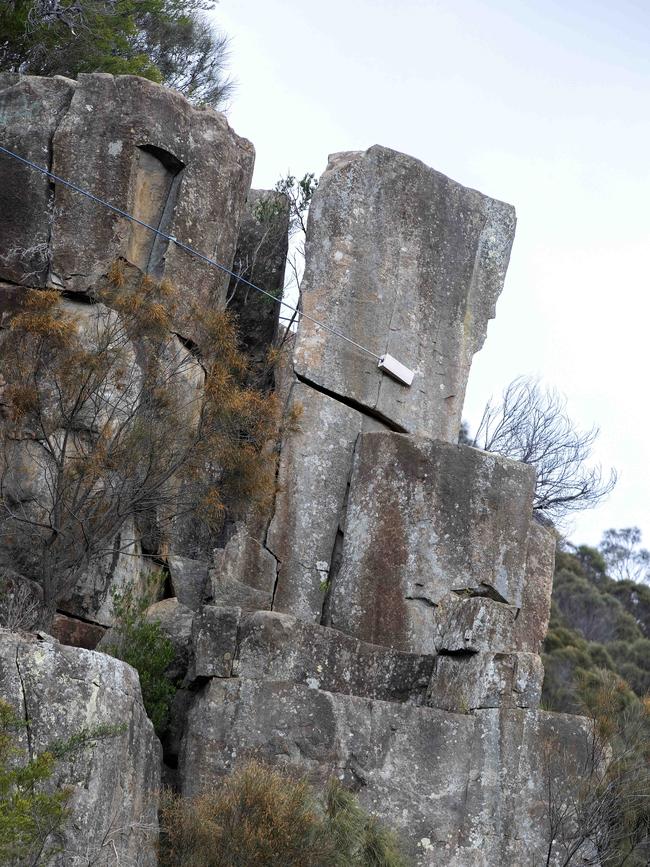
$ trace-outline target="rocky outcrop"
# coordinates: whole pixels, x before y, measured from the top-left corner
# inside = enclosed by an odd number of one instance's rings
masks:
[[[103,867],[118,864],[154,867],[161,754],[160,746],[144,710],[137,674],[129,665],[99,653],[62,646],[56,642],[0,630],[0,694],[28,724],[20,736],[22,746],[32,756],[44,751],[55,742],[63,742],[81,734],[104,729],[104,734],[69,753],[57,763],[49,784],[53,789],[65,786],[71,789],[70,816],[60,841],[62,851],[50,863],[59,867],[78,867],[90,863]]]
[[[417,865],[452,865],[456,867],[530,864],[545,856],[543,819],[548,784],[544,744],[562,744],[569,752],[575,769],[585,760],[589,746],[589,727],[579,718],[522,709],[489,709],[466,714],[326,692],[275,680],[213,680],[191,708],[181,756],[184,793],[194,794],[226,774],[240,756],[250,753],[299,766],[319,781],[335,774],[356,791],[363,805],[401,830]]]
[[[539,711],[543,669],[539,655],[549,618],[554,536],[532,520],[532,468],[456,443],[472,355],[481,347],[504,280],[515,224],[513,208],[464,187],[405,155],[375,145],[364,153],[335,154],[323,176],[310,208],[303,289],[304,312],[288,363],[276,378],[285,408],[277,452],[277,487],[269,513],[229,520],[218,537],[185,512],[162,542],[155,514],[126,522],[109,563],[87,572],[57,618],[57,629],[78,642],[113,642],[111,591],[146,581],[144,563],[168,564],[167,596],[146,611],[175,646],[168,673],[178,686],[164,738],[165,777],[190,795],[217,783],[239,759],[251,754],[293,766],[320,782],[334,773],[356,792],[364,806],[400,829],[415,863],[424,867],[488,867],[548,862],[548,794],[553,788],[573,798],[589,748],[590,730],[584,719]],[[234,134],[223,117],[149,82],[129,76],[81,75],[77,82],[2,75],[0,79],[0,113],[9,146],[210,256],[277,296],[282,286],[288,219],[287,200],[269,191],[252,192],[239,230],[253,162],[252,145]],[[108,844],[121,864],[153,863],[144,828],[154,832],[160,749],[142,708],[137,679],[129,666],[98,654],[0,632],[0,678],[4,692],[29,720],[24,741],[32,752],[97,722],[125,726],[118,734],[87,748],[59,770],[75,788],[63,863],[81,867],[82,858],[101,864]],[[92,296],[117,258],[129,288],[145,275],[177,284],[183,299],[181,314],[230,304],[243,326],[245,347],[266,387],[266,351],[276,337],[278,307],[145,230],[0,156],[0,327],[19,309],[25,286],[59,288],[81,324],[90,322]],[[29,509],[42,482],[33,442],[13,445],[12,496]],[[183,390],[201,389],[204,374],[192,355],[194,323],[182,314],[168,350],[192,357]],[[387,352],[415,374],[410,387],[387,376],[376,363]],[[131,361],[140,365],[137,345],[128,345]]]
[[[370,433],[361,435],[356,450],[345,525],[342,564],[331,590],[331,625],[369,641],[415,652],[435,652],[436,609],[447,594],[484,595],[520,608],[528,534],[531,521],[534,477],[533,468],[467,447],[390,433]]]
[[[139,77],[84,73],[76,80],[1,74],[0,79],[0,115],[5,146],[164,233],[172,235],[230,269],[232,264],[254,164],[254,150],[251,143],[233,133],[224,116],[207,107],[197,108],[179,94]],[[105,288],[111,265],[120,260],[122,292],[131,292],[145,276],[174,285],[178,291],[177,328],[183,339],[171,334],[164,356],[165,363],[191,354],[194,326],[201,320],[197,310],[225,307],[229,276],[160,236],[5,155],[0,155],[0,282],[0,327],[4,327],[21,304],[23,287],[59,289],[66,294],[65,309],[79,325],[84,340],[92,341],[101,336],[100,322],[114,326],[117,314],[93,302],[95,291]],[[62,614],[108,627],[113,622],[112,591],[141,581],[141,575],[152,571],[151,556],[164,557],[168,552],[151,528],[129,520],[106,548],[113,552],[91,566],[62,606]],[[33,511],[47,485],[44,457],[37,441],[15,443],[5,457],[13,472],[3,475],[3,486],[20,507]],[[202,389],[204,373],[197,362],[179,364],[179,379],[187,389]],[[190,557],[207,547],[193,538],[196,521],[183,531],[191,537],[173,553]],[[142,347],[124,347],[126,367],[137,371],[143,362]],[[271,234],[279,244],[287,210],[282,199],[282,215],[274,215]],[[263,258],[275,281],[281,275],[277,259],[264,247]],[[104,406],[115,412],[113,383],[103,393]],[[30,570],[0,555],[0,564],[31,575]],[[134,400],[139,400],[142,375],[130,377]],[[190,591],[185,584],[178,594],[185,602]],[[116,403],[130,410],[123,392]],[[76,635],[67,624],[60,635]],[[97,426],[97,415],[89,420],[89,428]],[[195,607],[203,602],[203,596],[190,602]],[[174,541],[184,534],[176,527]]]
[[[335,773],[356,791],[364,805],[403,831],[415,863],[428,867],[487,867],[533,863],[548,856],[548,785],[574,797],[591,732],[583,719],[539,711],[543,669],[539,654],[549,618],[554,536],[532,518],[534,472],[527,466],[456,443],[459,416],[472,354],[481,346],[503,280],[514,227],[513,209],[458,185],[412,159],[376,146],[365,153],[333,156],[310,210],[304,290],[305,311],[375,352],[393,354],[416,372],[410,390],[380,373],[373,358],[307,320],[300,323],[293,359],[294,378],[287,390],[287,422],[281,437],[276,503],[266,533],[239,532],[218,554],[211,575],[214,608],[207,609],[193,640],[197,663],[178,753],[178,782],[189,795],[221,778],[240,757],[252,754],[294,765],[318,781]],[[552,780],[548,754],[568,757]]]
[[[396,429],[456,443],[465,390],[473,355],[482,346],[505,276],[515,229],[514,208],[458,184],[415,159],[377,145],[364,152],[333,154],[319,184],[310,209],[304,278],[301,287],[305,313],[344,333],[376,356],[390,353],[416,374],[410,389],[382,374],[377,367],[377,359],[304,319],[300,328],[294,364],[298,376],[389,421]]]

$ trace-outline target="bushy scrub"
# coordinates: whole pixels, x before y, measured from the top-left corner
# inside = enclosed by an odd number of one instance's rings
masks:
[[[156,597],[156,590],[163,576],[153,575],[148,579],[144,592],[137,595],[133,587],[113,593],[113,603],[115,615],[114,640],[102,649],[107,653],[131,665],[138,672],[145,709],[158,735],[164,731],[169,719],[170,707],[177,688],[166,672],[174,657],[174,646],[163,632],[159,623],[148,621],[144,614]]]
[[[164,793],[161,814],[161,834],[160,867],[250,867],[255,864],[274,867],[405,867],[407,862],[401,854],[395,835],[362,809],[354,796],[333,779],[320,794],[306,780],[253,760],[233,772],[220,786],[188,801],[171,792]]]

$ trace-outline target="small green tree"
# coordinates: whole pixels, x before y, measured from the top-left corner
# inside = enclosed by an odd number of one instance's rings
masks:
[[[115,736],[127,728],[122,725],[104,725],[82,729],[70,738],[52,742],[48,749],[30,758],[17,742],[18,733],[28,725],[5,700],[0,699],[0,864],[15,867],[43,867],[60,849],[57,844],[57,838],[64,826],[69,814],[68,802],[71,796],[71,789],[64,787],[53,792],[47,791],[47,784],[53,774],[58,760],[103,738]]]
[[[167,670],[174,657],[174,646],[163,632],[158,622],[147,621],[144,613],[156,597],[156,590],[162,577],[158,574],[150,577],[145,594],[136,595],[132,587],[113,593],[113,603],[115,615],[114,642],[102,648],[106,653],[131,665],[138,672],[145,709],[158,736],[164,731],[169,720],[171,703],[177,688],[167,675]]]
[[[71,792],[66,788],[50,794],[39,787],[52,776],[55,764],[55,755],[49,750],[29,759],[16,742],[17,732],[26,725],[6,701],[0,699],[0,863],[7,865],[20,864],[45,864],[55,849],[47,842],[63,827],[68,814],[67,805]]]

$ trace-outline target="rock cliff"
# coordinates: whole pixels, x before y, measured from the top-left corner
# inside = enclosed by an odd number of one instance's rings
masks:
[[[176,644],[175,675],[182,679],[165,745],[166,774],[187,795],[214,784],[242,757],[252,753],[296,766],[321,781],[334,773],[357,792],[362,804],[401,830],[415,864],[430,867],[490,867],[539,863],[547,851],[548,750],[567,754],[566,791],[589,746],[589,730],[584,719],[539,710],[543,670],[539,654],[548,623],[555,536],[532,519],[533,472],[530,467],[456,443],[472,355],[481,348],[505,277],[516,222],[513,208],[462,186],[412,158],[376,145],[365,152],[333,155],[310,206],[301,320],[282,385],[286,423],[277,434],[277,492],[264,519],[241,520],[218,539],[203,535],[190,518],[179,524],[169,546],[157,551],[140,527],[124,524],[134,549],[83,580],[59,614],[59,635],[95,645],[99,633],[80,638],[81,623],[96,629],[111,625],[110,590],[147,569],[147,553],[166,566],[173,595],[150,610]],[[288,212],[273,193],[249,192],[253,147],[233,133],[223,117],[139,78],[83,74],[78,81],[0,76],[0,114],[8,146],[229,266],[277,296],[282,284]],[[207,310],[235,304],[248,350],[258,365],[277,334],[277,304],[249,301],[239,285],[145,230],[12,162],[0,160],[0,310],[14,310],[25,287],[58,288],[74,305],[87,302],[117,257],[140,273],[170,280]],[[6,634],[0,656],[4,691],[26,706],[34,739],[60,713],[55,729],[69,731],[90,713],[129,725],[128,749],[116,756],[117,744],[82,772],[92,783],[79,794],[66,864],[73,864],[88,828],[90,845],[101,845],[115,821],[123,829],[152,821],[160,762],[159,747],[142,712],[133,671],[100,654]],[[385,375],[376,362],[388,352],[415,372],[410,388]],[[136,845],[129,831],[122,844],[125,859]],[[191,323],[179,337],[191,347]],[[313,322],[325,322],[353,344]]]

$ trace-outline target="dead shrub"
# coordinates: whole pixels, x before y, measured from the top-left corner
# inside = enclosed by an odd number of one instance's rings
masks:
[[[159,854],[160,867],[286,867],[405,867],[406,862],[399,851],[395,836],[361,808],[355,797],[335,780],[330,781],[323,793],[319,795],[306,780],[256,761],[250,761],[230,774],[219,788],[211,789],[192,799],[184,799],[170,791],[163,794],[161,810],[161,842]]]

